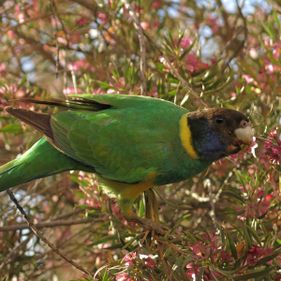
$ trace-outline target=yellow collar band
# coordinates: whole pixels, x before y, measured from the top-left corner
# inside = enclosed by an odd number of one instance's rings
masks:
[[[180,129],[180,139],[183,146],[188,155],[193,159],[198,159],[198,155],[194,148],[192,144],[192,135],[189,127],[187,115],[189,114],[185,113],[180,119],[180,125],[179,123]]]

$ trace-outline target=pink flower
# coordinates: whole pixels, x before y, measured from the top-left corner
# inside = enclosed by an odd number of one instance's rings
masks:
[[[84,59],[80,59],[78,60],[77,60],[68,65],[68,69],[75,71],[83,70],[87,70],[94,71],[94,67],[87,61]]]
[[[148,96],[157,97],[158,97],[158,94],[157,87],[154,85],[151,90],[147,93]]]
[[[152,9],[160,9],[161,8],[163,4],[162,0],[153,0],[152,4],[151,8],[152,6]]]
[[[250,48],[249,53],[249,54],[252,59],[257,59],[259,55],[257,49],[255,48]]]
[[[206,20],[206,24],[212,29],[213,33],[217,33],[218,32],[220,27],[218,23],[217,19],[211,16],[209,16]]]
[[[135,280],[131,278],[128,273],[124,272],[122,273],[117,273],[115,277],[115,280],[118,281],[133,281]]]
[[[187,48],[191,45],[192,41],[189,37],[183,37],[180,42],[180,47],[185,49],[186,48]]]
[[[156,263],[151,257],[147,257],[145,260],[145,266],[151,269],[154,269],[156,267]]]
[[[0,99],[0,108],[3,108],[7,106],[8,104],[8,103],[5,99],[1,98]]]
[[[251,265],[255,265],[259,260],[260,259],[271,254],[272,252],[272,248],[265,248],[255,245],[248,250],[248,252],[246,260],[246,264]]]
[[[124,258],[123,257],[123,261],[125,265],[125,266],[129,267],[133,265],[135,261],[137,256],[136,253],[137,252],[132,252],[127,254],[126,254]]]
[[[122,214],[119,206],[116,201],[111,201],[111,205],[110,207],[113,215],[119,219],[119,220],[124,221],[125,221],[125,220]]]
[[[98,12],[97,15],[97,17],[101,24],[106,24],[108,22],[108,18],[106,14],[103,12]]]
[[[186,57],[187,70],[192,73],[197,72],[201,70],[207,69],[209,66],[208,64],[203,62],[193,53],[189,53]]]
[[[83,17],[80,18],[75,21],[76,25],[83,26],[89,23],[90,22],[89,18]]]
[[[140,24],[143,30],[147,30],[151,27],[150,26],[149,22],[145,21],[142,21]]]
[[[126,85],[126,81],[124,77],[120,77],[118,81],[114,81],[116,82],[112,84],[113,88],[119,90],[120,88],[120,90],[124,89]]]
[[[261,188],[257,188],[254,192],[249,199],[250,201],[246,207],[245,210],[245,217],[248,218],[259,218],[265,215],[268,211],[270,207],[273,198],[274,198],[272,194],[265,194],[265,191]],[[251,193],[251,189],[254,189],[250,186],[248,189],[249,191],[247,192]]]
[[[8,30],[6,34],[7,36],[10,40],[14,40],[16,37],[16,33],[12,30]]]
[[[6,71],[6,65],[4,63],[0,63],[0,74],[4,74]]]
[[[85,204],[89,207],[93,209],[99,209],[101,206],[101,204],[97,198],[92,197],[92,198],[87,199],[85,200]]]
[[[200,270],[199,271],[199,266],[193,263],[190,263],[186,265],[186,274],[187,278],[190,278],[191,280],[195,280],[196,276],[198,275]]]
[[[228,263],[232,261],[233,260],[231,254],[228,252],[224,250],[221,250],[220,254],[220,258],[223,263]]]
[[[242,77],[246,82],[248,84],[254,83],[253,84],[257,82],[250,76],[246,74],[243,74]]]
[[[206,246],[200,241],[198,241],[190,247],[193,253],[194,254],[196,255],[194,256],[200,257],[200,258],[205,256]]]
[[[281,43],[279,42],[278,42],[274,44],[273,47],[273,57],[277,60],[281,59],[280,58],[281,52]]]
[[[67,87],[63,89],[64,96],[65,95],[78,94],[82,92],[80,89],[76,89],[72,86],[68,87]]]
[[[274,64],[268,64],[266,65],[265,66],[265,70],[270,74],[272,74],[274,72],[275,68],[273,65]]]
[[[221,276],[221,274],[217,272],[213,271],[211,272],[209,268],[201,268],[197,265],[193,263],[190,263],[186,265],[186,271],[185,273],[188,280],[197,280],[199,276],[201,269],[204,269],[204,272],[202,280],[207,281],[211,281],[215,280],[214,277],[219,279]]]
[[[104,94],[105,94],[105,91],[103,89],[99,88],[95,89],[94,89],[92,93],[93,95]]]
[[[265,47],[271,47],[273,43],[271,38],[267,37],[265,37],[263,41],[264,41]]]
[[[22,12],[21,5],[17,4],[15,6],[15,15],[19,23],[24,23],[25,19],[25,14]]]
[[[278,135],[277,129],[273,129],[275,130],[270,131],[267,138],[264,143],[263,151],[261,159],[264,164],[267,164],[267,162],[271,162],[269,163],[280,165],[281,163],[281,138],[279,133]]]

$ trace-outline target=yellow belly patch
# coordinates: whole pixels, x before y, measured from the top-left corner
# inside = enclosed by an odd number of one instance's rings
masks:
[[[119,199],[125,199],[134,200],[146,190],[153,187],[155,178],[156,178],[156,173],[150,173],[143,182],[141,182],[133,184],[124,183],[111,180],[100,177],[99,178],[117,197]]]
[[[193,159],[198,159],[198,155],[194,148],[192,144],[192,137],[191,132],[189,127],[188,122],[187,114],[184,114],[181,118],[179,123],[180,133],[180,139],[183,146],[188,155]]]

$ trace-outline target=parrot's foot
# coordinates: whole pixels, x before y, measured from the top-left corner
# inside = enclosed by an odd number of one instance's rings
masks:
[[[146,218],[158,223],[159,221],[158,206],[159,208],[158,203],[155,193],[153,189],[149,189],[144,192],[145,199],[145,205],[146,215],[145,213]]]
[[[126,218],[128,222],[132,222],[136,223],[140,225],[146,230],[152,232],[154,232],[161,235],[165,235],[167,233],[168,229],[167,227],[162,224],[158,222],[156,222],[150,219],[145,218],[141,218],[134,214],[135,215],[131,214],[130,215],[126,215],[125,218]]]
[[[154,232],[161,235],[164,235],[169,230],[164,225],[159,222],[158,209],[158,205],[156,197],[154,191],[151,189],[145,191],[145,204],[146,212],[145,214],[146,218],[142,218],[138,216],[135,212],[133,212],[132,208],[135,198],[133,199],[123,198],[119,201],[123,215],[128,222],[136,223],[142,226],[144,230],[151,232]]]

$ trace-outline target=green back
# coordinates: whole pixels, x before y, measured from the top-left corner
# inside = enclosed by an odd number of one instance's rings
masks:
[[[85,95],[81,97],[112,106],[108,109],[97,111],[89,111],[71,110],[59,112],[52,115],[51,124],[56,145],[63,151],[74,159],[94,168],[99,175],[105,178],[117,181],[131,183],[141,182],[152,174],[156,174],[156,184],[164,184],[182,180],[191,176],[206,168],[209,163],[191,159],[184,150],[179,138],[179,120],[186,110],[166,101],[144,97],[116,95]]]

